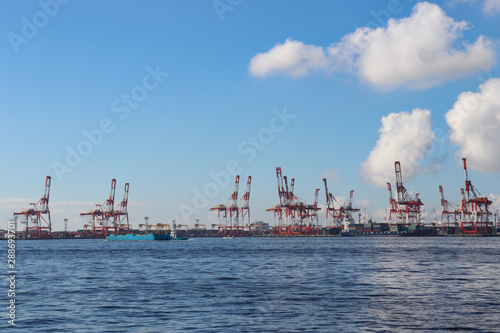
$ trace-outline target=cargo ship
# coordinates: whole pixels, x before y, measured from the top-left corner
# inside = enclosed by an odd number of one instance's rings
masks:
[[[177,227],[174,221],[173,228],[170,234],[158,234],[154,233],[140,234],[127,234],[119,235],[111,234],[106,237],[106,241],[142,241],[165,240],[187,240],[187,237],[179,237],[177,234]]]
[[[106,235],[106,240],[109,241],[125,241],[130,240],[142,241],[163,240],[169,240],[171,235],[167,234],[159,234],[149,233],[147,234],[127,234],[119,235],[111,234],[107,236]]]
[[[180,237],[176,235],[168,234],[159,234],[150,233],[146,234],[127,234],[119,235],[111,234],[106,237],[106,241],[143,241],[164,240],[187,240],[187,237]]]
[[[437,229],[429,226],[410,224],[393,224],[381,223],[379,224],[371,223],[365,224],[357,224],[345,226],[340,235],[349,237],[356,236],[365,236],[388,237],[406,237],[433,236],[437,236]]]

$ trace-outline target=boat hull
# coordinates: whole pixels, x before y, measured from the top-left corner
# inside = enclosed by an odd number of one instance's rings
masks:
[[[373,237],[419,237],[432,236],[436,236],[437,234],[436,230],[432,228],[423,227],[419,227],[414,230],[404,231],[397,231],[375,232],[366,232],[358,231],[340,232],[341,236],[354,237],[352,236]]]
[[[341,232],[340,235],[346,237],[400,237],[404,235],[400,232]]]
[[[148,234],[134,234],[116,235],[112,234],[106,237],[107,242],[108,241],[143,241],[164,240],[186,240],[189,238],[185,237],[172,237],[168,234],[156,234],[150,233]]]

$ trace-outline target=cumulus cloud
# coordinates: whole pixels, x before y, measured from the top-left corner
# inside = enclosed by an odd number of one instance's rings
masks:
[[[284,44],[278,44],[269,51],[265,53],[260,53],[251,59],[249,70],[254,76],[266,76],[279,73],[295,77],[305,76],[312,71],[325,70],[327,67],[327,59],[321,47],[310,45],[306,45],[301,42],[287,39]]]
[[[446,115],[446,120],[450,128],[450,138],[451,142],[459,147],[457,154],[458,157],[467,157],[468,167],[484,172],[500,172],[500,78],[493,78],[480,85],[478,92],[464,92],[459,95],[453,107]]]
[[[482,1],[474,0],[455,0],[450,4],[454,5],[454,3],[463,2],[481,2],[482,4],[482,9],[484,13],[488,15],[492,15],[500,13],[500,0],[480,0]]]
[[[379,129],[380,136],[375,146],[370,153],[366,161],[362,162],[362,166],[360,172],[364,180],[379,186],[383,186],[390,181],[392,182],[395,177],[394,162],[400,160],[404,179],[407,179],[418,174],[420,170],[418,163],[430,152],[432,145],[432,141],[435,135],[431,128],[431,111],[424,109],[414,109],[411,113],[405,111],[398,113],[392,113],[387,116],[382,117],[381,121],[382,125]]]
[[[312,72],[330,73],[337,71],[349,71],[356,74],[363,80],[380,89],[391,89],[401,86],[412,88],[427,88],[449,80],[467,76],[479,70],[488,70],[495,64],[495,53],[492,43],[488,38],[481,36],[472,44],[462,42],[463,48],[456,47],[462,36],[462,31],[468,29],[468,24],[464,21],[459,22],[449,17],[438,5],[422,2],[414,7],[410,16],[406,18],[389,20],[386,27],[373,28],[369,27],[362,27],[351,33],[344,36],[341,41],[324,48],[288,39],[284,44],[278,44],[267,52],[256,55],[250,62],[249,72],[253,75],[263,77],[275,74],[281,74],[297,77],[308,75]]]
[[[489,14],[500,13],[500,0],[485,0],[484,4],[483,5],[483,11],[487,14]]]

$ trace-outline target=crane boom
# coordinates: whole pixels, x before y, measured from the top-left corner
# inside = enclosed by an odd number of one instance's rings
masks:
[[[48,208],[49,202],[50,189],[51,181],[51,177],[47,175],[45,185],[45,189],[44,196],[40,199],[39,204],[40,211],[45,214],[46,213],[49,211],[49,206]]]
[[[404,203],[405,201],[409,201],[406,194],[407,194],[406,190],[403,185],[402,175],[400,163],[401,162],[397,161],[395,162],[396,182],[396,186],[398,202],[400,203]]]
[[[354,190],[351,190],[350,193],[350,197],[348,207],[350,209],[352,209],[352,205],[353,197]]]
[[[118,205],[120,213],[126,213],[127,211],[128,201],[129,187],[129,183],[125,183],[124,190],[124,195],[123,199],[119,205]]]
[[[235,184],[233,193],[230,197],[228,201],[229,205],[227,206],[236,207],[237,207],[238,196],[239,186],[239,181],[240,177],[241,176],[237,175],[235,180]]]
[[[251,182],[252,178],[253,177],[249,176],[247,182],[247,184],[246,191],[241,200],[242,202],[242,208],[248,208],[249,206],[250,191],[251,187]]]
[[[284,192],[285,205],[289,205],[290,203],[290,194],[288,185],[287,176],[283,176],[284,183],[285,187]]]
[[[110,202],[113,203],[114,203],[115,196],[116,184],[116,179],[112,179],[111,185],[110,198]]]
[[[466,195],[465,199],[468,201],[470,198],[470,187],[471,183],[468,178],[467,167],[466,162],[466,158],[462,158],[463,162],[464,171],[465,185],[465,195]]]
[[[327,179],[325,178],[323,178],[323,181],[325,185],[325,192],[327,205],[329,205],[329,195],[327,183]]]
[[[116,185],[116,179],[112,179],[111,183],[111,187],[109,199],[106,200],[102,206],[103,206],[104,213],[107,213],[112,214],[114,210],[114,204]]]
[[[281,168],[282,167],[277,167],[276,170],[277,179],[278,189],[278,193],[280,202],[280,206],[283,206],[285,202],[284,201],[284,197],[283,178]]]
[[[389,193],[389,197],[391,209],[394,205],[394,200],[393,198],[391,185],[388,181],[387,184]]]
[[[445,200],[443,188],[440,184],[439,186],[439,189],[441,200],[442,211],[445,212],[447,212],[449,207],[448,206],[448,202]]]
[[[318,198],[320,189],[316,189],[315,194],[314,208],[315,207],[317,207],[318,203]]]
[[[124,192],[124,198],[122,202],[123,202],[125,207],[127,207],[128,203],[129,186],[129,183],[125,183]]]

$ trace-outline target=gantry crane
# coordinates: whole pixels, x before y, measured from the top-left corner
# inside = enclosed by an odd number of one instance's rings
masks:
[[[317,211],[321,209],[317,205],[317,199],[315,205],[308,205],[303,201],[294,193],[295,179],[291,179],[289,188],[287,177],[282,175],[281,167],[277,167],[276,172],[278,188],[279,204],[265,210],[268,211],[273,211],[275,219],[275,225],[274,232],[277,234],[289,235],[298,234],[313,234],[319,232],[319,228],[317,225]]]
[[[319,193],[320,189],[315,189],[315,196],[314,203],[311,205],[306,204],[306,207],[302,214],[302,218],[306,220],[306,228],[305,232],[308,234],[314,234],[319,233],[320,229],[318,216],[318,212],[322,208],[318,207],[318,203]]]
[[[354,223],[353,213],[361,210],[358,208],[353,208],[353,198],[354,190],[350,190],[349,200],[348,204],[343,203],[328,190],[327,179],[323,178],[324,186],[325,184],[326,202],[326,228],[334,230],[329,233],[339,233],[343,225],[346,229],[349,224]],[[337,204],[338,208],[335,208]]]
[[[238,234],[239,230],[239,219],[238,196],[239,182],[240,176],[236,174],[234,190],[233,192],[225,204],[219,204],[214,207],[210,208],[211,211],[217,211],[219,223],[218,228],[218,235],[227,235]]]
[[[88,222],[92,224],[92,233],[93,237],[99,237],[106,236],[110,234],[110,232],[116,234],[118,230],[114,214],[114,204],[116,184],[116,179],[112,179],[111,184],[110,196],[102,205],[97,203],[95,208],[85,213],[82,213],[79,215],[88,217]]]
[[[397,201],[392,198],[392,192],[390,187],[390,183],[388,183],[388,187],[390,194],[391,211],[390,220],[392,220],[392,214],[394,214],[397,222],[401,224],[414,225],[421,224],[420,208],[423,204],[419,198],[417,193],[414,199],[412,198],[404,186],[402,176],[400,161],[395,161],[396,185]]]
[[[492,215],[489,209],[492,202],[487,196],[482,196],[469,179],[467,169],[466,158],[462,158],[463,162],[465,183],[465,191],[462,190],[463,197],[462,200],[462,217],[461,228],[463,233],[470,234],[484,234],[489,233],[493,226],[493,222],[489,220]]]
[[[284,212],[281,208],[285,206],[285,197],[283,183],[283,178],[282,174],[281,167],[277,167],[276,170],[277,182],[279,202],[278,204],[273,206],[270,208],[266,209],[266,211],[272,211],[274,216],[275,222],[275,226],[274,230],[276,234],[286,233],[286,226],[284,220],[284,215],[283,217]]]
[[[47,175],[46,179],[44,196],[36,203],[30,203],[28,209],[25,209],[20,212],[13,213],[14,217],[16,218],[20,216],[21,218],[20,222],[26,224],[25,234],[26,238],[51,238],[51,222],[49,206],[49,197],[50,193],[51,177]]]
[[[440,200],[442,209],[441,220],[444,224],[446,217],[446,226],[449,230],[450,226],[450,218],[453,225],[458,227],[458,221],[461,220],[462,212],[460,206],[449,201],[445,199],[443,187],[439,184]]]
[[[114,210],[113,213],[113,220],[120,229],[129,230],[130,230],[129,219],[127,207],[128,207],[129,184],[130,183],[125,183],[124,190],[124,195],[123,199]],[[123,224],[126,219],[126,225]]]
[[[240,200],[239,210],[239,214],[241,217],[241,226],[243,234],[250,234],[250,227],[251,229],[250,220],[250,208],[249,204],[251,185],[252,177],[248,175],[246,191],[242,198]]]

